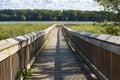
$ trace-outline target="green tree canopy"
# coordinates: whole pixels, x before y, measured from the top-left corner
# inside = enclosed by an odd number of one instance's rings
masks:
[[[116,15],[115,18],[119,23],[120,21],[120,16],[119,18],[120,14],[120,0],[94,0],[97,1],[99,3],[101,4],[99,5],[103,5],[105,9],[111,10],[115,12],[116,13],[118,14]]]
[[[0,21],[103,21],[105,19],[109,21],[113,21],[114,20],[113,17],[115,14],[115,13],[104,11],[88,11],[72,10],[42,10],[44,9],[38,10],[40,9],[31,10],[27,9],[29,10],[0,10]]]

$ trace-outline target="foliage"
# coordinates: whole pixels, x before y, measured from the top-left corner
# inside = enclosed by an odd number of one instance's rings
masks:
[[[51,25],[49,24],[0,24],[0,40],[3,39],[14,37],[26,34],[36,31],[42,30],[45,29]]]
[[[109,34],[113,35],[120,36],[120,26],[118,25],[113,25],[115,24],[111,25],[103,25],[103,29],[104,28],[101,32],[105,34]]]
[[[120,36],[120,25],[116,25],[112,24],[114,25],[106,24],[98,24],[94,25],[90,24],[81,24],[79,25],[66,25],[68,26],[72,29],[74,30],[78,30],[88,32],[99,34],[106,34],[113,35]]]
[[[115,11],[120,11],[120,0],[94,0],[98,2],[105,7],[105,8],[114,10]]]
[[[56,10],[37,10],[39,9],[31,10],[11,10],[7,9],[9,10],[0,10],[0,21],[101,21],[105,19],[109,20],[107,21],[111,21],[113,20],[113,16],[117,15],[116,14],[111,12],[110,14],[110,12],[100,11],[88,11],[72,10],[62,10],[64,11]]]
[[[24,69],[26,70],[22,70],[18,71],[18,75],[23,78],[25,78],[33,75],[32,74],[32,73],[30,69]]]
[[[99,3],[101,4],[99,5],[103,5],[105,9],[111,10],[117,13],[117,15],[113,18],[116,18],[114,19],[118,21],[116,22],[120,22],[120,16],[119,18],[120,14],[120,0],[94,0],[97,1]]]

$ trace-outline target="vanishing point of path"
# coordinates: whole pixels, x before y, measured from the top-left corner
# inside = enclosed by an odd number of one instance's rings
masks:
[[[27,79],[24,80],[98,80],[94,74],[88,67],[82,59],[78,58],[75,54],[69,47],[67,44],[63,35],[60,27],[58,27],[52,34],[52,35],[49,40],[44,50],[38,57],[36,61],[33,65],[31,70],[32,72],[32,76],[27,78]]]

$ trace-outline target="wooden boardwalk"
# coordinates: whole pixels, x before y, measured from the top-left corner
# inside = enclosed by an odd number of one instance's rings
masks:
[[[52,35],[49,40],[48,43],[45,48],[43,52],[44,53],[41,53],[38,57],[36,61],[33,65],[31,71],[32,69],[32,73],[33,73],[31,77],[26,78],[25,80],[98,80],[94,74],[88,67],[84,62],[82,59],[78,58],[75,54],[69,47],[66,42],[64,37],[63,36],[61,29],[62,28],[56,28],[56,29],[52,34]]]

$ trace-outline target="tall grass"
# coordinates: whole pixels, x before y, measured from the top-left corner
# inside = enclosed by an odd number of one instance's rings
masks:
[[[97,34],[106,34],[111,35],[120,36],[120,25],[110,25],[96,24],[97,25],[89,24],[78,24],[80,25],[76,24],[78,25],[65,25],[67,26],[74,30],[85,31],[85,32],[89,32]]]
[[[36,31],[42,30],[47,28],[52,24],[0,24],[0,40],[12,37],[14,37],[26,34]]]

